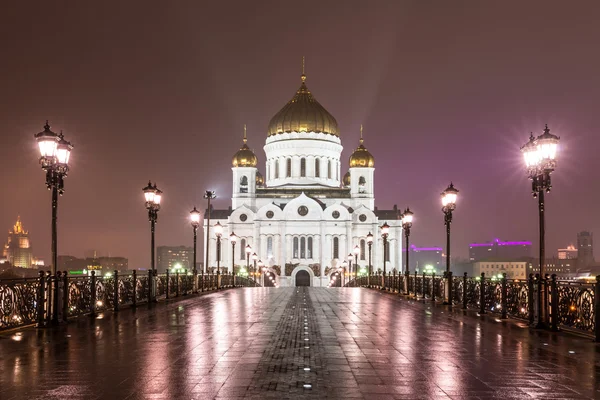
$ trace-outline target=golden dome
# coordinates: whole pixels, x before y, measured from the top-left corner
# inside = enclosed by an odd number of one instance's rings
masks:
[[[315,132],[331,134],[339,137],[339,131],[336,119],[316,100],[308,89],[305,83],[306,77],[303,72],[301,86],[293,97],[271,120],[269,124],[268,131],[269,136],[287,132]]]
[[[349,187],[351,184],[351,178],[350,171],[349,171],[344,175],[343,180],[343,184],[345,187]]]
[[[235,154],[232,160],[233,167],[257,167],[257,157],[247,145],[246,131],[246,127],[244,124],[244,129],[243,146]]]
[[[361,136],[359,142],[359,147],[354,151],[350,157],[349,163],[351,168],[356,167],[365,167],[374,168],[374,158],[370,152],[364,147],[363,143],[364,141],[362,137],[362,133],[363,129],[361,124]]]
[[[256,175],[255,182],[257,186],[263,186],[264,184],[264,178],[262,174],[258,171],[257,170]]]

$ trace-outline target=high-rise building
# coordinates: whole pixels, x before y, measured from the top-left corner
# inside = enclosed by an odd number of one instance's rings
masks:
[[[578,250],[572,245],[567,246],[567,248],[559,249],[558,250],[558,259],[564,260],[569,259],[577,259],[578,257]]]
[[[409,267],[410,271],[414,273],[416,270],[423,271],[426,265],[430,265],[438,272],[445,270],[445,257],[441,247],[417,247],[411,244],[410,248]]]
[[[526,257],[530,257],[531,249],[531,241],[502,241],[499,239],[495,239],[491,242],[483,243],[471,243],[469,246],[469,251],[470,261],[475,262],[493,259],[512,260],[518,259]]]
[[[16,267],[27,268],[37,268],[37,266],[33,265],[33,258],[31,245],[29,239],[28,232],[24,230],[19,216],[11,232],[10,230],[7,242],[4,247],[3,256],[10,264]]]
[[[578,266],[580,268],[585,268],[590,266],[594,264],[595,260],[593,254],[593,235],[591,232],[583,231],[577,234]]]
[[[177,264],[180,264],[182,268],[192,271],[193,269],[193,247],[179,246],[159,246],[157,249],[157,272],[162,273],[171,268]]]

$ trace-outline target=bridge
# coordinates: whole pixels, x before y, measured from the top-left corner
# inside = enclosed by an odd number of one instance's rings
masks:
[[[261,287],[251,279],[230,276],[149,275],[141,274],[134,276],[89,277],[45,276],[29,280],[0,281],[0,399],[96,399],[321,398],[441,399],[540,398],[583,399],[600,397],[597,367],[600,356],[596,342],[595,303],[599,283],[574,283],[533,277],[522,282],[503,279],[396,275],[361,277],[344,282],[344,287]],[[536,290],[547,290],[548,296],[546,330],[529,327],[537,319]]]

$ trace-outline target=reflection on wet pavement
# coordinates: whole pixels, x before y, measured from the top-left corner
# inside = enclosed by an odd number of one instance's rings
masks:
[[[96,319],[81,318],[54,329],[42,330],[29,329],[0,335],[0,399],[199,399],[222,398],[298,399],[305,398],[438,399],[524,399],[532,398],[575,399],[598,397],[598,346],[588,339],[567,334],[530,330],[525,324],[463,315],[461,311],[403,299],[392,295],[359,288],[244,288],[221,292],[101,315]]]

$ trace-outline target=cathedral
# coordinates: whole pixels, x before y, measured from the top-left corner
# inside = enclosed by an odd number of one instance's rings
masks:
[[[387,271],[400,271],[402,264],[402,238],[401,213],[396,206],[391,210],[379,210],[375,207],[374,190],[375,159],[363,144],[362,125],[360,139],[347,164],[341,160],[342,145],[341,136],[336,119],[317,101],[306,85],[306,77],[303,72],[300,86],[290,101],[270,120],[264,150],[266,158],[263,173],[259,172],[257,157],[248,145],[245,130],[242,145],[232,158],[232,205],[226,210],[210,209],[210,225],[209,242],[203,245],[209,247],[209,266],[217,266],[217,240],[211,225],[219,223],[222,227],[220,262],[222,270],[231,272],[233,267],[246,267],[248,254],[254,255],[249,262],[252,270],[253,259],[258,259],[273,276],[278,286],[294,286],[298,285],[327,286],[332,275],[351,258],[354,272],[357,258],[359,273],[367,273],[369,264],[368,236],[372,235],[371,259],[373,272],[383,269],[384,255],[381,227],[385,222],[389,226],[388,249],[385,253]],[[229,239],[233,232],[237,239],[234,247]],[[205,217],[204,228],[206,232],[208,222]]]

